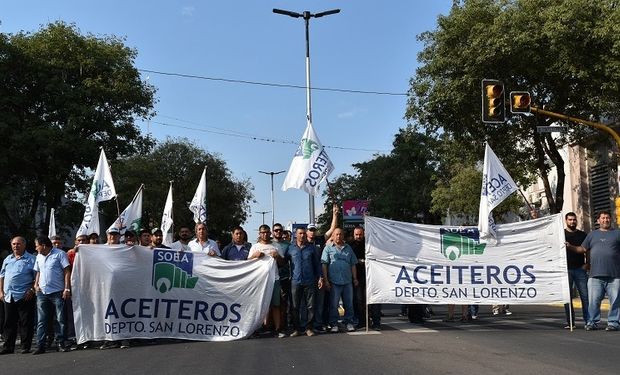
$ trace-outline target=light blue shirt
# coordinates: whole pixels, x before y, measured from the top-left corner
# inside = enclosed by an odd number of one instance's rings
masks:
[[[70,266],[68,258],[65,252],[56,248],[52,248],[50,252],[47,256],[40,254],[36,255],[36,262],[34,266],[34,270],[39,273],[39,278],[38,285],[44,295],[58,292],[62,292],[65,288],[64,279],[64,269]]]
[[[332,245],[328,245],[324,248],[321,259],[321,264],[328,264],[328,274],[330,283],[338,285],[344,285],[352,283],[352,268],[358,261],[352,248],[347,243],[341,248],[334,244]]]
[[[18,260],[13,253],[4,259],[0,273],[0,278],[4,278],[4,292],[5,296],[4,300],[8,302],[21,300],[25,294],[33,285],[35,275],[34,266],[36,257],[26,251]]]

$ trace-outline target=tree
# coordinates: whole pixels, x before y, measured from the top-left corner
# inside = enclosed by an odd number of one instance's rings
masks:
[[[48,25],[33,33],[0,34],[0,136],[4,146],[0,158],[0,225],[13,234],[31,234],[36,228],[41,234],[48,223],[49,209],[60,205],[63,199],[79,200],[90,186],[89,169],[96,166],[100,147],[104,147],[109,160],[147,152],[153,145],[152,139],[141,135],[135,121],[152,116],[155,88],[143,81],[133,63],[138,52],[125,46],[121,39],[111,36],[82,35],[76,26],[58,22]],[[41,212],[46,213],[43,220],[34,222]]]
[[[431,193],[434,187],[432,177],[437,167],[436,156],[434,152],[435,142],[432,138],[417,132],[412,128],[408,127],[400,130],[395,136],[391,153],[387,155],[378,155],[370,161],[354,164],[357,174],[353,175],[344,174],[330,184],[334,199],[338,202],[349,199],[369,199],[369,212],[373,215],[403,221],[433,223],[438,221],[439,217],[431,212]],[[328,226],[331,219],[331,199],[326,199],[325,206],[325,213],[320,218],[320,222]],[[325,191],[324,196],[330,195]]]
[[[143,225],[152,228],[160,226],[162,214],[169,187],[169,182],[173,180],[173,193],[174,205],[173,216],[176,229],[181,225],[188,225],[193,228],[193,214],[187,209],[197,187],[204,167],[207,167],[207,222],[211,236],[215,237],[246,221],[253,188],[249,180],[238,181],[233,178],[231,172],[219,156],[207,153],[185,139],[170,139],[158,145],[148,154],[112,161],[112,170],[121,211],[129,203],[142,183],[145,185],[143,196]],[[107,205],[104,210],[105,220],[108,226],[115,220],[117,213],[116,208]]]
[[[521,90],[531,91],[535,105],[577,117],[599,120],[603,118],[618,119],[620,112],[620,11],[616,1],[562,0],[456,0],[449,15],[439,17],[437,30],[423,33],[419,38],[426,45],[417,58],[421,64],[412,80],[406,117],[415,127],[438,139],[448,137],[453,147],[469,159],[476,155],[479,161],[484,153],[484,140],[488,141],[516,181],[525,185],[533,172],[541,177],[551,211],[555,213],[562,210],[565,171],[559,148],[568,142],[578,140],[588,130],[569,124],[573,130],[568,136],[554,137],[536,132],[536,126],[549,125],[555,121],[541,116],[511,116],[506,123],[497,125],[482,124],[480,120],[480,101],[481,79],[486,78],[499,79],[505,83],[507,92]],[[554,192],[548,176],[551,163],[557,169],[558,180]]]

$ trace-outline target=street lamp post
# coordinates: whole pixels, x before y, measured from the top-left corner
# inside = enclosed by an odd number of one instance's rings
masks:
[[[319,18],[325,16],[339,13],[341,9],[334,9],[313,14],[307,10],[302,13],[299,13],[286,10],[277,9],[273,8],[273,13],[289,16],[295,18],[303,18],[305,22],[306,59],[306,86],[307,108],[307,123],[312,124],[311,99],[310,70],[310,55],[309,32],[309,22],[310,18]],[[315,209],[314,196],[309,193],[309,223],[315,223]]]
[[[285,170],[284,170],[276,172],[272,171],[268,172],[264,171],[260,171],[258,172],[264,174],[272,176],[271,177],[271,205],[272,211],[271,209],[272,217],[272,221],[271,226],[273,227],[275,220],[275,211],[274,190],[274,175],[277,175],[285,172]]]
[[[262,214],[262,224],[265,224],[265,214],[270,212],[272,211],[258,211],[255,213]]]

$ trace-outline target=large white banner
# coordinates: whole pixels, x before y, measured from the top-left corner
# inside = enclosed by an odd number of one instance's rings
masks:
[[[565,241],[561,214],[517,223],[498,225],[497,230],[502,239],[501,244],[481,241],[477,227],[456,227],[412,224],[365,216],[367,284],[368,303],[423,304],[533,304],[566,303],[570,301],[566,262]]]
[[[74,320],[78,342],[140,338],[174,338],[209,341],[227,341],[244,338],[252,334],[261,324],[268,311],[275,278],[275,268],[272,257],[266,257],[253,261],[227,261],[201,253],[183,252],[165,249],[151,249],[139,246],[111,245],[80,245],[72,273]]]

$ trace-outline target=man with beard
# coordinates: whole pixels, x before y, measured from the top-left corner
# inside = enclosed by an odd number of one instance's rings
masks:
[[[174,249],[182,251],[191,251],[189,244],[191,240],[193,234],[191,228],[187,226],[182,226],[179,228],[178,237],[179,237],[178,241],[173,242],[171,246]]]
[[[587,286],[588,280],[588,276],[585,267],[585,255],[580,246],[586,238],[586,233],[577,229],[577,218],[575,212],[570,212],[565,215],[565,221],[566,227],[564,231],[566,242],[566,251],[570,293],[571,291],[571,301],[569,310],[569,304],[565,304],[566,322],[566,329],[574,328],[575,324],[575,314],[572,304],[573,292],[575,286],[577,288],[582,304],[582,311],[584,322],[588,323],[588,290]]]
[[[366,285],[365,262],[365,235],[364,228],[360,227],[355,227],[353,233],[353,240],[349,242],[349,244],[353,250],[358,260],[356,265],[358,281],[358,286],[354,288],[354,307],[355,315],[359,320],[358,328],[364,328],[368,323],[366,316]],[[381,308],[381,304],[370,304],[369,308],[371,328],[375,330],[380,330]]]
[[[151,241],[150,248],[170,249],[171,248],[163,244],[163,231],[159,228],[154,228],[151,233]]]

